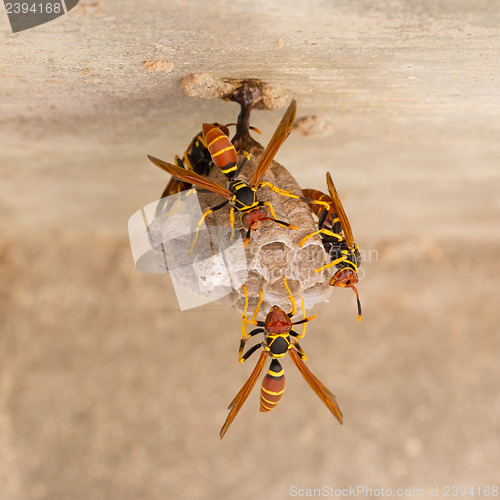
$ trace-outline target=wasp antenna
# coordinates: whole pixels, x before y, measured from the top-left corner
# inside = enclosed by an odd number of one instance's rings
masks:
[[[266,220],[273,221],[277,223],[282,226],[286,227],[293,230],[299,230],[299,228],[298,227],[286,222],[270,217],[265,217],[261,219],[262,221]]]
[[[249,126],[249,129],[256,132],[260,135],[262,135],[262,133],[258,128],[253,126]],[[225,125],[224,126],[224,127],[237,126],[237,123],[229,123]]]
[[[358,292],[355,286],[351,286],[356,295],[357,300],[358,318],[358,323],[359,321],[360,323],[362,314],[361,305]]]
[[[309,322],[316,318],[318,316],[316,315],[312,315],[314,316],[306,317],[303,319],[293,323],[293,325],[298,325]]]
[[[250,239],[251,228],[249,228],[247,232],[246,237],[243,244],[244,247],[247,246],[248,243]]]

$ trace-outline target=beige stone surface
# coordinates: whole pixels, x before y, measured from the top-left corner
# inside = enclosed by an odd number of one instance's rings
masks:
[[[5,13],[0,14],[0,368],[0,496],[1,500],[288,498],[291,486],[306,488],[362,486],[392,488],[421,488],[426,499],[428,486],[466,485],[475,487],[498,484],[500,425],[498,306],[500,185],[500,13],[498,1],[339,1],[173,2],[117,0],[99,3],[86,1],[56,21],[12,35]],[[277,156],[303,187],[324,189],[325,171],[332,171],[359,244],[371,257],[360,285],[364,319],[357,325],[353,293],[334,289],[331,302],[317,305],[303,345],[311,369],[336,395],[346,420],[341,428],[288,361],[284,363],[289,385],[282,402],[271,414],[258,414],[258,390],[252,395],[222,442],[217,438],[228,405],[256,362],[237,363],[241,317],[227,306],[213,304],[180,314],[168,277],[140,274],[134,269],[127,238],[127,217],[159,196],[168,177],[147,160],[146,153],[168,160],[183,152],[203,121],[233,122],[236,118],[237,104],[186,96],[180,80],[192,73],[234,78],[258,77],[298,103],[298,118],[315,117],[306,121],[309,136],[299,129],[292,133]],[[255,111],[252,122],[269,138],[284,111]]]

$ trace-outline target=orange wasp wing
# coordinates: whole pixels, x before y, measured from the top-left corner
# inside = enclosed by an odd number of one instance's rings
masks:
[[[148,155],[148,157],[152,163],[173,176],[183,181],[193,184],[229,199],[233,198],[233,194],[227,189],[204,177],[196,173],[196,172],[181,168],[152,156]]]
[[[354,240],[351,227],[348,219],[344,210],[330,173],[326,174],[327,183],[331,198],[341,225],[343,231],[345,236],[346,242],[349,248],[354,248]]]
[[[319,381],[306,365],[295,348],[292,348],[288,351],[294,363],[308,384],[319,397],[322,401],[329,409],[341,424],[343,423],[343,417],[334,395],[330,390]]]
[[[253,188],[258,187],[265,173],[279,149],[290,133],[293,125],[296,113],[296,101],[293,99],[277,128],[263,154],[251,180],[250,185]]]
[[[253,389],[260,374],[263,368],[268,355],[267,351],[263,351],[255,367],[250,376],[228,407],[230,410],[225,422],[222,427],[220,433],[220,438],[223,438],[229,427],[247,399]]]

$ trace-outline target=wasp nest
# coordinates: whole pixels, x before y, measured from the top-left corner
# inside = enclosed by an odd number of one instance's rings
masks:
[[[248,244],[243,244],[247,231],[240,218],[241,213],[235,210],[213,185],[183,194],[176,206],[174,195],[171,203],[159,203],[152,229],[150,239],[166,256],[178,297],[180,288],[209,296],[203,303],[216,300],[229,301],[241,314],[245,308],[245,286],[248,294],[248,316],[252,315],[262,293],[263,299],[259,310],[265,315],[274,304],[288,312],[292,307],[290,295],[284,282],[285,278],[298,309],[303,299],[305,308],[309,308],[328,297],[331,291],[328,271],[314,272],[330,260],[319,235],[308,238],[302,248],[300,244],[304,238],[317,230],[309,206],[298,198],[304,195],[293,177],[282,165],[273,161],[263,177],[263,181],[294,196],[281,194],[266,186],[259,187],[256,198],[261,202],[268,202],[274,209],[274,215],[268,206],[263,207],[267,217],[288,223],[295,228],[281,226],[274,220],[261,221],[260,227],[251,231]],[[228,81],[234,86],[223,90],[224,98],[238,102],[241,107],[236,133],[232,141],[237,151],[249,153],[249,159],[237,179],[249,183],[263,154],[263,147],[251,137],[249,121],[251,108],[265,107],[269,88],[257,79],[244,82]],[[228,180],[215,165],[207,178],[223,187],[228,186]],[[277,130],[286,137],[288,123],[282,121]],[[295,111],[292,103],[284,117],[292,120]],[[218,208],[203,219],[202,214],[212,208]],[[238,166],[247,158],[243,155],[238,155]]]
[[[208,215],[205,220],[206,225],[195,231],[203,211],[220,204],[223,200],[220,195],[207,192],[190,193],[175,205],[170,204],[168,213],[162,212],[156,219],[158,241],[171,241],[166,255],[176,255],[175,269],[181,269],[177,279],[189,289],[193,283],[202,290],[211,294],[212,299],[230,302],[241,314],[245,306],[243,285],[246,285],[249,301],[247,315],[252,315],[262,292],[264,298],[259,310],[265,315],[273,305],[278,305],[288,312],[291,308],[290,298],[282,278],[286,277],[289,288],[300,310],[302,298],[307,309],[329,297],[330,291],[328,271],[314,272],[328,260],[319,235],[311,237],[300,247],[301,239],[317,230],[308,205],[298,199],[280,194],[263,185],[258,191],[258,200],[272,204],[277,219],[295,226],[300,230],[283,227],[273,221],[263,221],[259,229],[252,231],[247,245],[243,249],[243,240],[247,231],[240,219],[240,213],[235,210],[234,225],[235,234],[242,236],[236,240],[230,237],[231,231],[230,204]],[[302,197],[302,191],[290,173],[279,163],[273,162],[263,179],[280,189]],[[248,183],[258,163],[262,150],[253,147],[253,154],[238,178]],[[209,178],[221,186],[227,185],[227,181],[219,169],[213,168]],[[171,217],[169,213],[178,214],[182,207],[189,215],[189,223],[185,218]],[[194,210],[186,203],[190,198],[199,200],[200,210]],[[178,221],[173,226],[169,219]],[[169,272],[175,271],[169,263]],[[238,156],[238,163],[245,158]]]

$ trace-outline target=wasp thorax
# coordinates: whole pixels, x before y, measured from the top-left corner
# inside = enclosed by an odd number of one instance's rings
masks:
[[[260,207],[249,212],[242,214],[241,220],[246,229],[250,228],[253,230],[257,229],[260,227],[262,219],[266,216],[265,212]]]
[[[289,316],[285,312],[285,311],[278,306],[273,306],[268,314],[267,314],[265,322],[265,328],[268,333],[272,333],[276,334],[283,333],[287,332],[291,330],[293,324]]]
[[[254,190],[243,181],[237,180],[229,183],[228,189],[233,192],[235,197],[234,204],[237,209],[241,210],[254,205],[257,201],[255,190]]]
[[[345,287],[350,287],[358,283],[358,275],[353,269],[349,268],[345,268],[336,272],[330,281],[330,285],[334,286]]]

